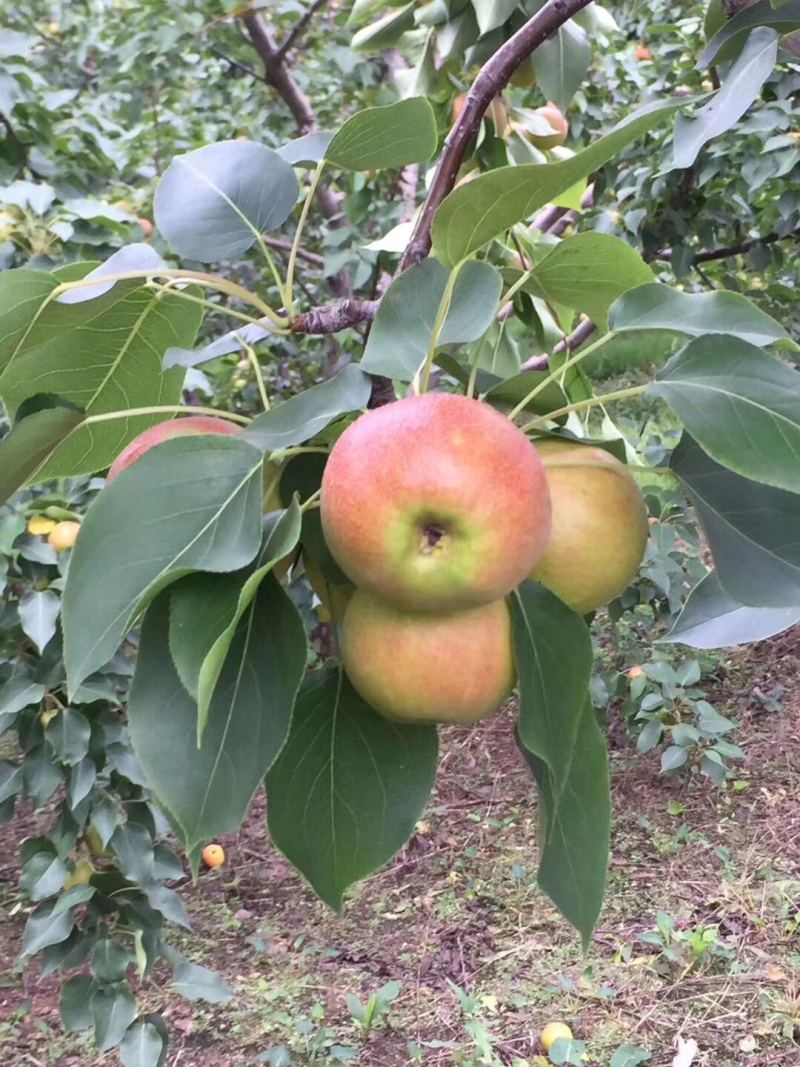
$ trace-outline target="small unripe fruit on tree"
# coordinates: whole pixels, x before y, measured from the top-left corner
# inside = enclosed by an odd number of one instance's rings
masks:
[[[501,599],[526,577],[541,555],[550,533],[550,505],[543,466],[525,435],[504,416],[486,404],[460,396],[428,393],[399,401],[365,413],[343,433],[332,450],[322,478],[321,516],[325,540],[335,560],[354,584],[405,610],[427,613],[455,611]]]
[[[58,553],[72,548],[80,530],[80,523],[73,521],[66,521],[58,523],[48,536],[47,541]]]
[[[511,692],[516,680],[509,609],[505,599],[449,615],[418,615],[395,608],[358,588],[348,603],[342,630],[342,659],[345,670],[355,688],[373,708],[391,721],[410,722],[474,723],[493,713]]]
[[[567,120],[555,103],[549,102],[544,106],[536,109],[535,114],[544,119],[551,126],[552,133],[535,133],[517,124],[518,131],[534,146],[544,150],[553,148],[564,144],[567,138],[569,129]]]
[[[636,46],[634,54],[637,61],[641,62],[652,60],[652,55],[651,51],[647,45],[641,43]]]
[[[641,493],[628,468],[603,448],[551,440],[536,443],[536,448],[545,466],[553,508],[552,538],[530,576],[546,586],[581,615],[595,610],[623,592],[637,574],[643,557],[648,534],[647,513]]]
[[[107,478],[107,483],[114,481],[122,471],[128,468],[152,448],[165,441],[177,437],[191,435],[212,434],[234,435],[240,433],[240,428],[229,421],[208,416],[189,416],[159,423],[144,431],[125,447],[110,469]]]
[[[152,235],[154,227],[152,221],[146,218],[141,217],[137,219],[138,223],[144,232],[147,238]]]
[[[225,854],[223,848],[217,844],[209,844],[203,849],[202,856],[203,862],[210,868],[215,868],[221,866],[225,861]]]

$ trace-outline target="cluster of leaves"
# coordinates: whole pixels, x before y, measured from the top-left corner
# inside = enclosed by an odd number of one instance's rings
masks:
[[[50,815],[50,829],[43,835],[23,840],[21,887],[34,905],[24,931],[22,961],[41,954],[43,975],[90,969],[65,981],[61,1001],[61,1020],[66,1032],[92,1028],[99,1052],[120,1044],[124,1063],[163,1064],[167,1049],[167,1028],[159,1015],[137,1016],[136,1000],[127,975],[133,968],[143,980],[161,958],[170,964],[176,989],[191,999],[224,1000],[231,994],[213,973],[189,963],[166,942],[165,922],[190,926],[179,896],[166,883],[185,878],[180,860],[164,841],[170,829],[154,805],[142,769],[132,750],[123,712],[133,671],[131,646],[87,677],[68,702],[60,634],[57,629],[64,575],[69,563],[69,551],[60,556],[40,537],[26,532],[26,519],[65,518],[84,508],[98,484],[75,478],[64,483],[62,495],[25,492],[0,511],[2,595],[2,647],[0,651],[0,735],[7,741],[12,730],[18,741],[19,758],[0,761],[0,820],[9,822],[19,799]]]

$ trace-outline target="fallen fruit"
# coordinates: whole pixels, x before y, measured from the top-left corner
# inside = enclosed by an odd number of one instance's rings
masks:
[[[45,536],[51,532],[57,525],[56,521],[48,518],[38,517],[34,517],[29,520],[27,527],[28,532],[33,535]]]
[[[370,591],[396,606],[423,613],[454,611],[496,601],[506,595],[530,572],[545,548],[550,532],[550,504],[543,465],[522,431],[489,405],[459,396],[432,393],[408,398],[365,413],[343,433],[332,450],[322,478],[321,517],[325,540],[337,563],[355,585]]]
[[[627,467],[602,448],[552,440],[537,443],[535,447],[546,469],[553,511],[551,540],[529,576],[545,585],[577,613],[585,614],[602,606],[624,591],[636,575],[643,558],[648,532],[646,509],[640,490]]]
[[[573,1036],[571,1029],[566,1024],[559,1022],[554,1022],[546,1025],[540,1035],[540,1040],[545,1050],[548,1054],[555,1041],[561,1038],[569,1040],[572,1040]]]
[[[516,679],[509,608],[504,600],[448,615],[420,615],[397,609],[362,589],[355,590],[346,609],[342,630],[342,662],[354,687],[374,709],[391,721],[473,723],[493,713],[512,690]]]
[[[59,553],[72,548],[80,530],[80,523],[75,521],[64,521],[56,524],[49,534],[47,538],[48,543]]]
[[[634,666],[627,672],[627,676],[630,680],[634,680],[635,678],[644,676],[645,672],[641,666]]]
[[[240,432],[240,428],[229,421],[208,416],[189,416],[185,418],[174,419],[156,424],[141,433],[123,449],[108,472],[107,483],[114,481],[122,471],[128,468],[153,447],[169,439],[187,435],[213,434],[234,435]]]
[[[202,856],[203,862],[210,868],[215,868],[221,866],[225,860],[225,854],[222,846],[215,844],[209,844],[203,849]]]

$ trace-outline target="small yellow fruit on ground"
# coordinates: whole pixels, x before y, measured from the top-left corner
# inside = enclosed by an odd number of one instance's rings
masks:
[[[88,884],[94,872],[92,864],[86,860],[81,860],[77,862],[73,873],[66,878],[63,884],[63,889],[67,890],[75,886]]]
[[[59,552],[72,548],[80,530],[80,523],[75,521],[64,521],[58,523],[50,533],[47,539],[49,544]]]
[[[29,520],[27,528],[28,532],[33,535],[47,536],[55,528],[57,524],[54,520],[44,517],[35,517]]]
[[[203,861],[208,867],[213,869],[222,865],[225,860],[225,854],[223,848],[217,844],[210,844],[205,847],[202,854]]]
[[[540,1035],[540,1040],[545,1050],[548,1054],[555,1041],[561,1038],[570,1040],[574,1037],[571,1030],[566,1024],[559,1022],[555,1022],[547,1024]]]
[[[645,672],[641,666],[634,666],[627,672],[627,676],[630,680],[634,680],[635,678],[644,676]]]

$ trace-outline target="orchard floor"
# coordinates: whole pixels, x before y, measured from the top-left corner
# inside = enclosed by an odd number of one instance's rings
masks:
[[[374,1067],[535,1064],[537,1035],[547,1020],[565,1020],[587,1045],[587,1065],[607,1067],[616,1048],[624,1043],[652,1052],[651,1067],[671,1066],[678,1036],[698,1042],[698,1067],[793,1067],[800,1064],[800,845],[800,635],[796,631],[735,656],[723,684],[728,703],[716,692],[717,706],[742,724],[735,739],[747,749],[737,788],[720,792],[703,778],[688,784],[660,776],[657,755],[637,759],[630,744],[611,730],[615,825],[608,900],[588,956],[583,959],[577,939],[536,888],[536,803],[531,781],[513,746],[511,708],[471,732],[446,731],[437,792],[410,846],[384,871],[350,894],[343,919],[329,913],[265,841],[262,799],[239,834],[224,841],[230,862],[182,891],[193,921],[194,934],[175,939],[187,956],[221,972],[236,994],[221,1008],[187,1003],[159,986],[139,992],[149,1008],[165,1012],[173,1035],[167,1067],[255,1067],[275,1045],[290,1046],[295,1065],[338,1063],[327,1050],[334,1044],[358,1051],[346,1062]],[[14,970],[26,911],[17,886],[17,839],[36,825],[25,819],[4,830],[0,861],[0,1020],[0,1057],[10,1067],[70,1067],[117,1063],[114,1053],[98,1058],[88,1043],[65,1038],[58,1027],[58,983]],[[346,1005],[347,994],[365,998],[393,979],[403,988],[377,1029],[362,1039]],[[654,932],[659,911],[671,917],[678,935],[667,953],[638,936]],[[759,697],[777,683],[783,686],[782,710],[766,711]],[[304,1050],[304,1020],[310,1020],[323,1048],[315,1057]],[[408,1043],[420,1045],[420,1060],[412,1059]]]

